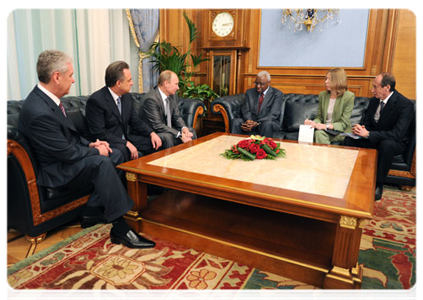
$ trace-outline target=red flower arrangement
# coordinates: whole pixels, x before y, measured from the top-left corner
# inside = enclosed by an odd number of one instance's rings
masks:
[[[248,161],[256,159],[275,159],[278,157],[285,157],[286,155],[285,149],[280,149],[280,143],[276,143],[270,138],[252,135],[249,139],[245,139],[240,141],[236,144],[231,146],[231,148],[226,150],[221,155],[228,159],[242,159]]]

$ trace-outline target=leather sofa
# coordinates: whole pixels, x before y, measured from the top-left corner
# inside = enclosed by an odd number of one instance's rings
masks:
[[[293,140],[298,140],[299,128],[306,118],[312,119],[316,117],[318,106],[318,95],[308,94],[292,94],[284,94],[280,109],[281,113],[279,120],[280,127],[278,131],[274,134],[274,138]],[[405,150],[402,154],[395,157],[386,182],[387,184],[391,184],[405,186],[415,186],[416,182],[415,150],[416,144],[416,132],[415,109],[414,110],[413,119],[407,134],[410,136],[410,141]],[[245,98],[245,93],[240,94],[230,95],[215,99],[211,104],[211,111],[215,114],[222,115],[225,126],[225,132],[229,133],[233,119],[241,117],[241,106]],[[368,105],[369,98],[363,97],[356,97],[353,110],[351,117],[351,125],[361,123]],[[414,104],[416,100],[412,100]]]
[[[9,100],[7,104],[8,139],[7,144],[8,202],[8,228],[13,228],[26,235],[33,244],[42,241],[45,236],[46,232],[77,218],[87,201],[92,190],[92,186],[85,186],[78,190],[62,188],[47,188],[38,186],[36,182],[38,169],[38,165],[31,147],[23,134],[17,129],[19,112],[25,100]],[[69,117],[74,123],[78,130],[84,137],[88,137],[85,118],[85,106],[89,96],[68,96],[61,99]],[[197,99],[180,99],[179,105],[182,116],[188,126],[195,128],[198,116],[203,114],[205,107],[202,101]],[[135,108],[138,112],[142,107],[144,94],[132,93]]]

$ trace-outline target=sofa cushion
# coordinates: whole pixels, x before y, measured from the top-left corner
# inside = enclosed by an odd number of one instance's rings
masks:
[[[310,119],[314,119],[316,117],[318,106],[318,95],[289,94],[285,94],[285,111],[283,121],[283,131],[290,132],[294,132],[299,130],[299,126],[303,124],[306,118]]]
[[[355,97],[353,110],[350,118],[351,124],[352,127],[356,124],[362,124],[362,123],[364,119],[365,112],[368,106],[369,102],[369,98],[365,97]]]
[[[213,109],[213,106],[219,104],[223,106],[226,111],[228,115],[229,120],[231,121],[236,118],[240,118],[241,116],[241,107],[243,103],[245,100],[245,93],[240,93],[242,94],[230,95],[215,99],[211,104],[211,108],[214,114],[220,114],[220,112],[216,113]]]
[[[65,187],[67,186],[54,188],[44,187],[38,186],[39,193],[44,195],[40,198],[40,202],[41,212],[44,213],[80,198],[91,194],[94,188],[94,186],[90,183],[81,183],[78,189],[75,189],[74,186],[71,188]]]

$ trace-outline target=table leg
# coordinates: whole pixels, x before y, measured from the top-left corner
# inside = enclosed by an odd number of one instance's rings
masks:
[[[357,264],[362,231],[362,227],[363,222],[354,217],[343,216],[342,215],[338,224],[335,239],[332,261],[332,268],[325,278],[323,287],[326,288],[346,289],[359,288],[361,287],[362,272],[362,266]]]
[[[128,212],[125,217],[127,220],[131,228],[137,232],[140,232],[141,227],[140,220],[141,222],[140,215],[141,211],[147,208],[147,184],[140,181],[137,174],[128,172],[126,173],[127,185],[127,191],[130,198],[134,201],[134,205],[132,209]]]

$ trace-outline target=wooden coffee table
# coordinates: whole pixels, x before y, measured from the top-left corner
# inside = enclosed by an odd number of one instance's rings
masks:
[[[135,230],[212,254],[223,257],[286,277],[324,288],[361,288],[362,268],[357,262],[362,229],[365,221],[372,218],[377,154],[376,150],[324,145],[312,145],[282,140],[282,148],[286,149],[287,157],[274,160],[257,160],[249,162],[241,160],[228,160],[219,154],[247,136],[230,135],[222,133],[217,133],[119,165],[118,168],[127,171],[128,193],[136,204],[126,217]],[[147,183],[166,187],[169,191],[147,201]]]

